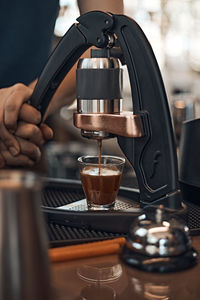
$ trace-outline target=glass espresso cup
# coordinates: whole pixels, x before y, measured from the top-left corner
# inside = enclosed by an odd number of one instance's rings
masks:
[[[78,162],[80,169],[80,173],[82,185],[84,191],[88,206],[88,210],[105,210],[112,209],[114,206],[117,194],[120,186],[125,159],[120,157],[112,156],[107,156],[103,155],[100,159],[99,156],[83,156],[78,158]]]

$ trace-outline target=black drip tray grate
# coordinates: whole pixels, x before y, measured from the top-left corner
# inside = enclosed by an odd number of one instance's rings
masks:
[[[187,224],[190,230],[192,236],[193,235],[200,235],[200,206],[197,205],[191,202],[184,201],[187,206],[188,212],[188,217]]]
[[[124,234],[113,233],[102,231],[91,230],[66,226],[53,223],[47,223],[47,232],[51,248],[52,247],[87,242],[99,240],[103,240],[118,237]],[[49,182],[44,189],[42,195],[42,206],[54,208],[58,207],[75,202],[84,198],[84,193],[81,187],[80,182],[62,181],[52,180],[55,182]],[[126,202],[124,206],[127,206]]]
[[[86,242],[103,240],[118,237],[123,235],[120,234],[103,232],[99,231],[83,229],[79,228],[69,227],[52,223],[51,222],[48,226],[47,231],[51,247],[67,245],[73,245],[73,244]]]
[[[109,238],[115,237],[123,235],[123,234],[112,233],[103,231],[98,231],[72,227],[60,225],[53,223],[48,223],[47,228],[48,235],[51,246],[56,246],[68,244],[72,244]],[[75,202],[84,198],[84,194],[79,182],[64,180],[50,180],[46,185],[42,195],[42,206],[54,208]],[[188,208],[188,213],[187,224],[190,229],[191,234],[196,235],[200,234],[200,207],[190,202],[186,204]],[[137,199],[131,195],[131,191],[127,189],[127,195],[124,196],[124,192],[123,191],[122,204],[124,200],[124,207],[126,208],[128,203],[129,206],[137,207],[138,205]]]
[[[57,207],[72,203],[73,202],[80,200],[84,198],[84,194],[82,190],[74,190],[70,188],[49,187],[48,187],[46,187],[42,196],[42,204],[45,206],[53,207]]]

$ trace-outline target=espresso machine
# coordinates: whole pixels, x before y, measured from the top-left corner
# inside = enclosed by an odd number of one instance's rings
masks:
[[[117,15],[96,11],[92,11],[81,16],[77,19],[78,23],[74,24],[67,32],[50,57],[38,81],[30,101],[43,115],[60,83],[78,59],[89,47],[94,46],[102,51],[92,50],[92,58],[79,61],[77,73],[77,89],[78,109],[74,116],[74,125],[81,129],[84,136],[91,138],[107,138],[110,134],[116,136],[122,151],[130,162],[135,170],[140,191],[139,195],[141,207],[148,205],[162,205],[167,208],[178,211],[183,209],[178,182],[176,149],[166,93],[158,66],[150,44],[139,26],[131,19],[123,15]],[[129,73],[133,104],[133,111],[129,113],[120,112],[120,69],[116,59],[112,57],[112,52],[116,46],[120,48]],[[106,66],[94,66],[94,64],[102,64],[103,58]]]
[[[182,196],[179,186],[176,147],[167,98],[161,74],[155,57],[151,47],[144,33],[135,21],[126,16],[97,11],[93,11],[80,16],[66,33],[50,57],[39,78],[29,102],[44,115],[53,95],[68,72],[86,50],[92,46],[91,58],[81,58],[78,63],[77,72],[77,110],[74,114],[74,125],[80,130],[83,137],[99,140],[116,137],[123,153],[132,165],[136,174],[139,189],[128,189],[121,187],[119,193],[128,196],[135,205],[128,209],[121,209],[114,211],[85,211],[62,209],[65,202],[59,201],[66,198],[66,193],[74,187],[76,193],[73,201],[69,198],[69,203],[81,200],[84,196],[81,190],[81,185],[69,180],[67,188],[66,181],[58,180],[49,183],[49,188],[51,192],[50,198],[60,205],[54,204],[49,208],[49,200],[45,198],[43,202],[43,210],[49,222],[85,229],[99,230],[114,233],[122,233],[127,232],[134,219],[138,217],[148,207],[159,207],[165,210],[171,215],[177,215],[187,218],[187,207],[182,200]],[[128,71],[132,96],[132,111],[124,112],[121,108],[121,64],[126,64]],[[59,188],[65,192],[61,197]],[[49,189],[45,195],[49,194]]]

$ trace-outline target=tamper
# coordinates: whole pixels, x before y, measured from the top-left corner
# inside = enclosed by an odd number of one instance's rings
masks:
[[[122,253],[122,258],[125,263],[142,270],[150,272],[159,272],[163,273],[177,271],[191,267],[197,263],[197,253],[192,247],[192,243],[189,234],[189,229],[182,221],[168,214],[167,210],[164,209],[162,205],[158,207],[149,207],[145,209],[143,214],[139,216],[131,226],[127,242]]]

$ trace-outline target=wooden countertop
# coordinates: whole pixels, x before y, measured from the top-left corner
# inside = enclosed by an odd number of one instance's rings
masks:
[[[52,264],[52,279],[53,293],[56,300],[117,300],[148,299],[154,300],[158,299],[183,300],[200,300],[200,263],[188,270],[166,274],[160,274],[143,272],[127,266],[121,261],[118,255],[111,255],[87,259],[83,259],[61,263],[56,263]],[[193,238],[193,246],[200,255],[200,236],[198,236]],[[116,273],[115,280],[109,279],[111,280],[100,281],[97,279],[105,277],[110,278],[109,272],[114,270]],[[83,279],[83,275],[88,271],[87,279]],[[92,274],[91,272],[95,273],[96,275]]]

